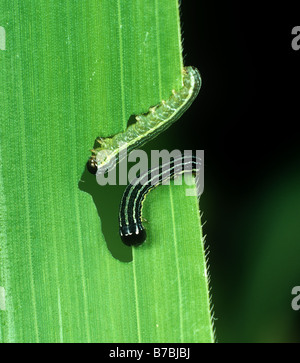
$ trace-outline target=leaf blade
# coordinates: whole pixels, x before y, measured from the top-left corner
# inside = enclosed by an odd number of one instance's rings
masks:
[[[155,310],[142,309],[145,301],[140,301],[140,288],[148,286],[140,279],[143,274],[141,262],[149,259],[142,249],[135,252],[140,261],[124,263],[112,258],[100,229],[99,217],[92,198],[77,187],[81,179],[88,184],[82,173],[95,137],[112,135],[123,130],[131,114],[146,112],[149,107],[168,97],[171,90],[180,88],[182,63],[178,7],[176,0],[153,6],[152,0],[127,1],[111,0],[80,2],[67,1],[62,4],[53,1],[37,0],[28,3],[4,0],[0,5],[0,24],[6,24],[8,38],[6,51],[0,53],[2,72],[0,72],[1,102],[4,107],[0,109],[1,127],[0,162],[1,226],[0,240],[1,246],[0,285],[6,288],[6,311],[0,311],[0,342],[130,342],[158,340],[166,341],[169,331],[145,332],[145,323],[156,316]],[[173,294],[175,310],[171,314],[181,327],[185,324],[184,310],[178,321],[175,297],[177,286]],[[171,341],[191,339],[176,328]],[[128,255],[128,249],[120,246],[118,248]],[[116,229],[116,223],[111,221],[111,229]],[[124,46],[120,54],[120,41]],[[137,314],[137,306],[143,316]],[[153,214],[151,221],[157,217]]]

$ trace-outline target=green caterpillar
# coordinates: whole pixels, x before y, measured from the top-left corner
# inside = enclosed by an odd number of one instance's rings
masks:
[[[144,144],[155,137],[174,123],[190,106],[198,94],[201,87],[201,77],[198,70],[194,67],[190,66],[183,68],[183,86],[178,92],[173,91],[169,99],[151,108],[148,113],[136,116],[136,123],[132,124],[123,132],[108,138],[102,138],[98,139],[100,147],[93,150],[93,154],[89,160],[87,165],[88,169],[92,174],[112,168],[112,163],[120,161],[120,151],[127,149],[128,152]]]

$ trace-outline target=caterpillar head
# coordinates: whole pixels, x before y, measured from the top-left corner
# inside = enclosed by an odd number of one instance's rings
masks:
[[[95,175],[97,173],[98,167],[96,159],[97,158],[93,155],[88,161],[87,164],[87,168],[90,173]]]

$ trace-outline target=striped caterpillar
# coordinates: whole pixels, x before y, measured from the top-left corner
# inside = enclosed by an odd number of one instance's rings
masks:
[[[120,155],[127,156],[120,152],[126,149],[128,153],[132,150],[144,144],[155,137],[170,126],[181,117],[184,112],[188,109],[198,94],[201,87],[201,78],[198,70],[194,67],[188,66],[183,69],[183,87],[177,92],[173,90],[172,94],[169,99],[151,108],[148,113],[136,116],[136,123],[132,124],[123,132],[108,138],[99,138],[98,140],[100,147],[94,149],[92,157],[89,160],[87,166],[89,171],[94,174],[110,169],[114,162],[121,162]]]
[[[144,242],[146,238],[146,232],[142,224],[142,206],[146,196],[149,192],[157,186],[162,184],[167,180],[175,177],[187,171],[191,171],[196,173],[196,186],[199,191],[200,187],[200,177],[198,171],[200,171],[202,165],[202,161],[199,157],[193,156],[187,157],[181,156],[176,158],[172,161],[147,171],[137,178],[130,184],[126,187],[121,200],[119,212],[119,233],[123,243],[129,246],[137,246]]]

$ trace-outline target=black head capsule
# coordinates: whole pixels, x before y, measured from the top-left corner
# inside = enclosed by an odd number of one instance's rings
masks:
[[[137,246],[143,243],[146,239],[146,232],[142,225],[139,225],[134,224],[130,225],[125,225],[119,228],[121,229],[119,230],[121,239],[125,245],[130,246]]]
[[[90,173],[95,175],[96,174],[98,169],[97,162],[95,156],[90,156],[92,157],[88,160],[87,164],[87,168]]]

